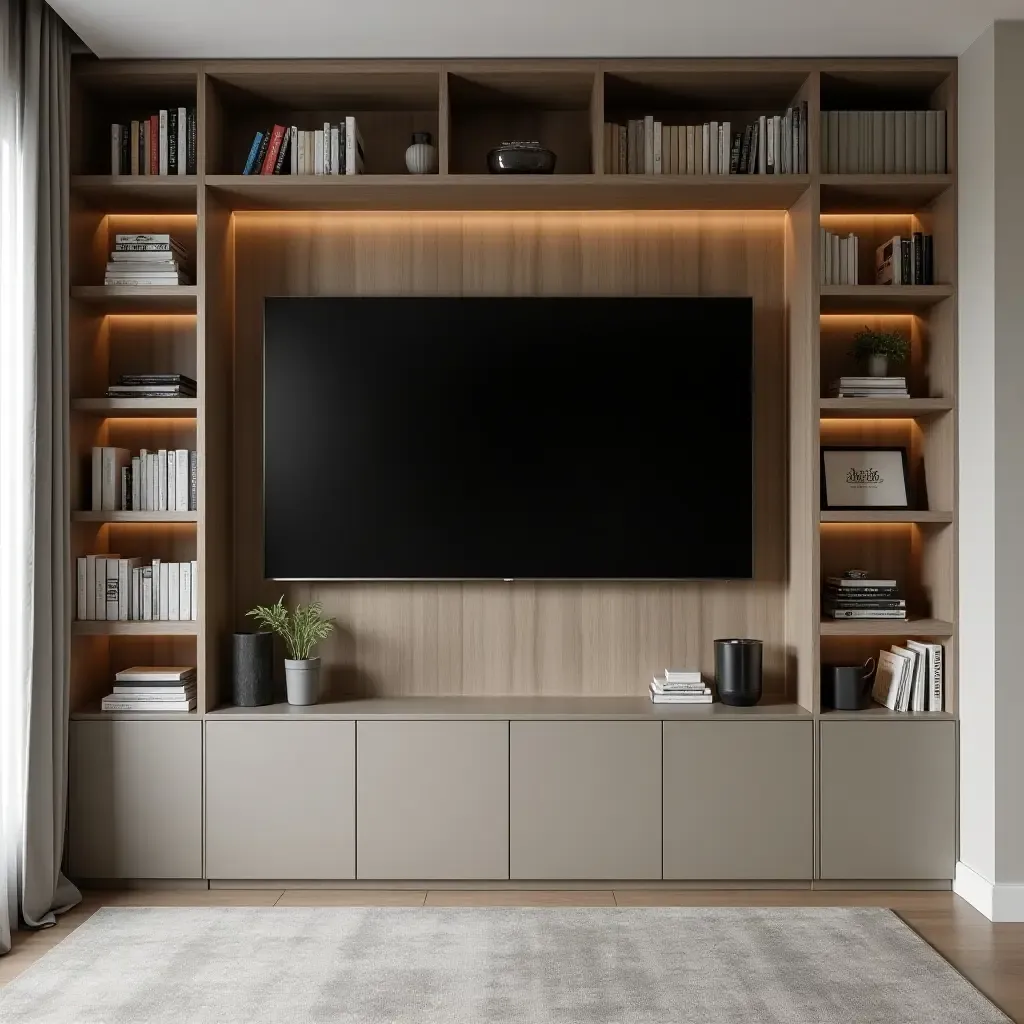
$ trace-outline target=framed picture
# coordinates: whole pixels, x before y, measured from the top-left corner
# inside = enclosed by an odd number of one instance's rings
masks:
[[[821,446],[821,509],[826,510],[909,510],[908,463],[906,449],[899,447],[855,447]]]

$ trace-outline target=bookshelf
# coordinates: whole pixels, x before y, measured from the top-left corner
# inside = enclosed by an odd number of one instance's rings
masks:
[[[883,710],[829,712],[821,709],[820,662],[862,660],[901,638],[936,638],[946,646],[945,711],[913,722],[952,721],[957,715],[956,270],[956,62],[944,59],[844,60],[796,60],[242,61],[74,62],[71,155],[71,481],[81,494],[84,455],[93,444],[195,448],[199,453],[199,512],[186,515],[74,512],[71,555],[104,550],[199,562],[201,590],[197,623],[72,623],[72,713],[76,720],[134,726],[140,715],[104,716],[96,710],[114,669],[147,661],[198,665],[198,711],[173,720],[220,722],[229,705],[229,638],[254,600],[321,597],[344,629],[325,654],[325,673],[371,699],[374,717],[392,714],[397,698],[578,701],[643,695],[649,659],[710,665],[715,635],[756,635],[766,639],[766,698],[818,723],[909,722]],[[270,584],[261,578],[259,379],[260,310],[263,294],[427,294],[755,294],[758,466],[755,579],[753,583],[520,587],[437,585]],[[807,175],[619,176],[603,166],[602,124],[652,113],[671,125],[730,119],[735,127],[798,101],[809,105]],[[913,109],[946,110],[948,168],[945,174],[822,174],[818,113],[831,109]],[[906,446],[916,499],[908,512],[825,513],[820,509],[819,447],[847,443]],[[277,122],[310,129],[354,113],[366,143],[366,174],[349,177],[240,175],[254,132]],[[819,227],[859,234],[862,261],[873,260],[875,239],[919,229],[934,235],[936,284],[928,286],[820,285]],[[196,176],[110,176],[109,125],[170,104],[196,107],[199,139]],[[911,340],[910,399],[846,400],[827,397],[830,379],[853,371],[849,340],[865,324],[903,330]],[[171,230],[193,256],[193,285],[175,288],[106,288],[100,282],[113,232]],[[901,580],[911,620],[822,621],[819,583],[825,574],[856,566]],[[109,380],[133,367],[196,377],[197,399],[155,403],[102,398]],[[538,138],[559,155],[555,175],[505,178],[484,173],[486,151],[509,136]],[[439,173],[418,178],[404,173],[404,152],[413,131],[430,131],[439,150]],[[292,709],[278,716],[293,721],[316,717],[316,710]],[[865,261],[859,279],[875,280]]]

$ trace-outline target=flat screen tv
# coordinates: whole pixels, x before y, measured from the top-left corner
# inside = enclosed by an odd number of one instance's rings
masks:
[[[264,575],[278,579],[447,580],[492,579],[743,579],[752,575],[752,304],[749,298],[559,298],[364,297],[358,298],[268,298],[264,308]]]

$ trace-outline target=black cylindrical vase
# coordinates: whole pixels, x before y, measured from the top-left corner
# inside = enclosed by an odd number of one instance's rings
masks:
[[[717,692],[722,703],[732,706],[751,706],[757,704],[762,694],[762,642],[754,639],[723,639],[715,641],[715,671]]]
[[[272,704],[273,698],[273,634],[269,632],[250,632],[233,634],[233,701],[236,706],[253,707]]]

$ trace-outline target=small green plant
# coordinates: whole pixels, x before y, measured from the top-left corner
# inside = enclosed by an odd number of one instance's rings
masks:
[[[899,364],[905,361],[909,353],[909,342],[897,331],[886,332],[873,330],[866,327],[854,336],[854,343],[852,353],[858,360],[865,361],[874,356],[883,356],[894,363]]]
[[[329,637],[335,627],[333,621],[324,616],[320,602],[313,602],[306,606],[297,605],[291,615],[284,605],[282,596],[275,605],[269,606],[256,606],[245,614],[255,619],[266,629],[283,638],[290,660],[309,660],[315,644]]]

